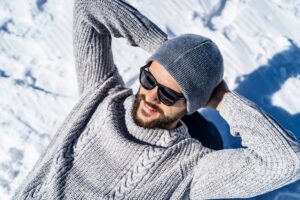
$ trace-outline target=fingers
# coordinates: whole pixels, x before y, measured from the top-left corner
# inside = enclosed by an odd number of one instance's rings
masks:
[[[204,107],[211,108],[216,108],[221,101],[222,101],[223,97],[225,94],[225,93],[230,91],[227,84],[226,83],[224,79],[223,79],[219,85],[215,88],[210,97],[209,100]]]

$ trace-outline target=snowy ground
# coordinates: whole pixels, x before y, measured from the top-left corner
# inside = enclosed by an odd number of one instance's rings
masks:
[[[42,151],[47,145],[58,127],[78,98],[72,50],[72,0],[21,0],[0,0],[0,199],[10,199],[11,194],[32,167]],[[225,79],[231,89],[238,92],[256,103],[275,118],[286,128],[293,131],[300,140],[300,62],[300,1],[294,0],[275,0],[269,1],[255,0],[249,1],[243,0],[127,0],[164,30],[171,38],[184,33],[193,33],[205,35],[213,39],[220,47],[225,60]],[[137,86],[138,69],[149,55],[141,49],[129,47],[123,39],[113,40],[113,45],[115,61],[128,86],[136,90]],[[261,199],[291,200],[300,199],[300,181],[256,198]],[[201,111],[208,119],[213,121],[221,132],[227,148],[238,146],[239,141],[229,137],[228,131],[225,125],[212,111],[201,109]]]

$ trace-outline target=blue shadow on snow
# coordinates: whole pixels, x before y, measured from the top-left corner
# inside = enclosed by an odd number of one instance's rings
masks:
[[[272,95],[279,91],[284,83],[290,78],[295,77],[300,78],[300,48],[291,40],[289,40],[290,44],[290,48],[276,54],[269,60],[267,64],[259,67],[250,74],[237,77],[236,82],[238,86],[234,91],[242,95],[255,103],[274,118],[284,128],[291,131],[297,138],[300,142],[300,113],[292,114],[280,107],[272,104],[271,99]],[[251,198],[246,198],[249,200],[269,200],[273,199],[280,200],[293,200],[300,199],[300,180],[268,193]],[[239,146],[236,141],[229,144],[235,147]],[[222,137],[229,137],[224,135],[228,133],[222,131]],[[300,98],[299,96],[291,96],[287,98]]]

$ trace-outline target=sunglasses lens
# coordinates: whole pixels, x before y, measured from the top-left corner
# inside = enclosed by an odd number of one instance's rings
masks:
[[[140,78],[140,83],[144,88],[148,90],[152,90],[154,87],[158,86],[158,99],[163,103],[168,106],[170,106],[172,105],[180,98],[175,91],[157,83],[155,79],[151,73],[147,71],[143,68],[141,68],[140,75],[139,80]]]
[[[156,84],[154,78],[149,74],[143,70],[142,70],[140,78],[140,82],[143,87],[148,90],[150,90],[154,88]]]
[[[158,90],[158,97],[161,102],[169,106],[173,105],[177,100],[177,95],[172,91],[167,88],[163,87],[160,87]]]

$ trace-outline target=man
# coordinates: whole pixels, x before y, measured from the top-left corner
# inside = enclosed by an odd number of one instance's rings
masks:
[[[300,179],[300,145],[293,135],[282,128],[279,124],[250,101],[238,94],[229,90],[223,80],[223,66],[222,57],[217,47],[210,39],[198,35],[186,34],[167,41],[167,35],[134,8],[121,0],[75,0],[74,19],[74,46],[80,98],[57,132],[53,139],[23,183],[15,193],[13,199],[209,199],[238,197],[252,197],[275,189]],[[242,138],[243,148],[216,151],[203,146],[199,141],[190,137],[186,126],[180,119],[186,114],[191,114],[203,106],[214,108],[223,116],[230,126],[232,134]],[[140,47],[152,54],[140,71],[140,83],[139,92],[134,96],[131,89],[126,88],[113,61],[111,46],[112,36],[126,38],[131,45]]]

